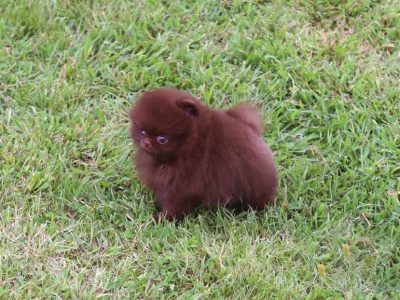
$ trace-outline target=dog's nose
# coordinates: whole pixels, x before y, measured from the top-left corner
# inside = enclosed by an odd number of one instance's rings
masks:
[[[143,139],[142,142],[144,148],[149,149],[151,148],[152,144],[150,140],[148,139]]]

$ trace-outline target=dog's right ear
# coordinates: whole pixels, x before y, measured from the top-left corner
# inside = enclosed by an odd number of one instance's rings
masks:
[[[192,118],[197,116],[198,114],[198,108],[195,101],[189,98],[182,98],[178,100],[177,100],[176,104],[180,109],[184,110],[184,111],[187,116]]]

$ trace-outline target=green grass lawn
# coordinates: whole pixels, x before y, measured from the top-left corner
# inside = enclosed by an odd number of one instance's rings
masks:
[[[57,299],[83,298],[208,299],[328,299],[399,299],[400,290],[400,1],[341,1],[337,0],[247,1],[14,1],[0,0],[0,299],[52,298]],[[247,212],[236,215],[226,210],[214,212],[203,210],[179,224],[163,222],[158,225],[151,217],[154,210],[153,196],[139,184],[132,162],[133,151],[128,134],[127,112],[140,91],[165,85],[187,89],[214,108],[225,108],[247,99],[262,104],[265,117],[265,139],[274,151],[280,174],[280,190],[276,204],[259,213]]]

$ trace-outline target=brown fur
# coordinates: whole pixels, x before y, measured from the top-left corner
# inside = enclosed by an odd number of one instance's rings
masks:
[[[175,218],[180,219],[202,205],[209,207],[225,206],[239,208],[250,207],[257,210],[262,209],[274,199],[278,185],[277,172],[271,151],[261,138],[262,126],[258,112],[253,106],[242,104],[226,111],[212,110],[186,92],[169,88],[162,88],[145,92],[130,111],[131,129],[131,136],[138,151],[134,159],[140,180],[155,193],[163,216],[170,220]],[[164,142],[168,138],[167,144],[162,145],[156,140],[159,135],[159,141]]]

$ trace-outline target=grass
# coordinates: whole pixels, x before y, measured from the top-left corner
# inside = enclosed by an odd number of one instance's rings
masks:
[[[304,0],[282,1],[0,1],[0,299],[54,298],[239,299],[249,298],[260,299],[395,299],[400,297],[400,98],[400,1],[308,1]],[[243,99],[258,102],[264,107],[266,132],[265,139],[274,150],[280,173],[280,193],[275,205],[260,213],[250,212],[234,215],[229,211],[203,212],[180,223],[155,223],[151,217],[153,210],[152,195],[140,185],[132,165],[126,112],[140,91],[165,85],[189,90],[214,108],[227,108]]]

